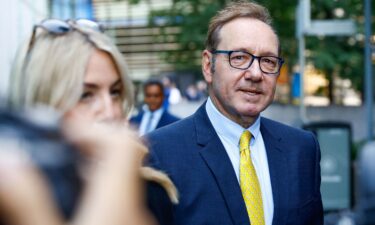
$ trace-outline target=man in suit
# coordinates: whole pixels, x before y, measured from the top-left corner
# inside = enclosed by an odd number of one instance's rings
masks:
[[[160,129],[146,136],[149,144],[151,153],[149,163],[153,166],[166,172],[171,178],[179,190],[180,200],[179,205],[171,205],[157,186],[149,186],[149,205],[155,216],[162,225],[272,225],[323,225],[323,213],[320,189],[320,150],[318,142],[312,133],[287,126],[259,115],[273,100],[277,80],[283,60],[280,56],[279,40],[271,24],[271,18],[266,9],[259,4],[246,2],[232,2],[211,19],[206,42],[206,48],[202,54],[202,71],[208,86],[209,98],[193,115],[165,128]]]
[[[138,127],[139,133],[141,135],[143,135],[161,127],[177,121],[179,118],[171,114],[165,109],[162,107],[164,98],[164,90],[163,85],[160,81],[156,80],[147,80],[143,87],[144,95],[144,101],[145,105],[143,107],[142,111],[135,116],[130,119],[130,123]]]

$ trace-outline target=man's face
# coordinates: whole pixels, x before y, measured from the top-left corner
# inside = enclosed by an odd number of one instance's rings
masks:
[[[263,73],[260,69],[258,59],[255,59],[251,66],[245,70],[236,69],[231,67],[229,63],[229,59],[227,54],[213,54],[206,50],[203,52],[202,67],[205,79],[210,87],[209,93],[213,102],[220,112],[233,121],[245,127],[250,126],[262,111],[272,102],[275,92],[277,76]],[[219,33],[220,41],[216,50],[229,50],[227,51],[237,50],[246,51],[257,56],[278,56],[278,40],[276,35],[273,31],[270,26],[258,20],[250,18],[238,18],[224,25]],[[213,64],[212,57],[216,57]]]
[[[163,90],[157,85],[153,85],[153,84],[145,87],[144,92],[145,98],[144,96],[144,101],[148,106],[150,111],[154,111],[159,109],[162,106],[164,97]]]

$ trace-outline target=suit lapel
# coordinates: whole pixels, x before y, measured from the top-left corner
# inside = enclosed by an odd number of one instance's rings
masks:
[[[130,119],[130,122],[135,125],[138,129],[139,128],[142,121],[143,115],[144,115],[144,111],[143,110],[141,111],[134,117]]]
[[[282,144],[281,137],[277,137],[269,131],[273,128],[271,127],[267,127],[263,121],[266,119],[262,118],[261,121],[261,130],[262,136],[264,141],[267,154],[273,197],[274,205],[273,225],[279,225],[286,224],[287,214],[287,207],[289,196],[288,188],[289,180],[288,171],[287,152],[286,154],[287,147]]]
[[[165,121],[166,117],[165,119],[166,115],[166,111],[164,110],[160,118],[156,127],[156,129],[161,127],[165,125]]]
[[[198,145],[202,146],[200,154],[212,173],[214,177],[226,203],[226,207],[230,213],[233,224],[239,225],[240,224],[249,224],[249,220],[241,192],[233,167],[227,154],[220,140],[210,122],[205,109],[205,104],[203,104],[198,111],[196,115],[195,122]]]

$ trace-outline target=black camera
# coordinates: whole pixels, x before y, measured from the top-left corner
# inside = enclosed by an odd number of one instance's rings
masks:
[[[33,111],[28,111],[22,113],[4,110],[0,110],[0,150],[5,151],[11,151],[13,147],[24,151],[28,154],[35,165],[42,171],[50,185],[56,202],[61,211],[67,219],[71,217],[75,208],[81,189],[81,179],[78,172],[78,165],[80,157],[76,148],[66,141],[60,129],[58,120],[53,118],[49,113]],[[36,118],[43,118],[42,120]]]

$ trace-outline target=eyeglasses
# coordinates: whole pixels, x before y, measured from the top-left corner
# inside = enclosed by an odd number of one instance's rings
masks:
[[[281,68],[284,61],[282,58],[274,56],[256,56],[248,52],[244,51],[237,51],[217,50],[213,50],[212,53],[215,54],[227,54],[229,59],[229,63],[231,67],[242,70],[246,70],[247,69],[251,66],[255,59],[257,59],[259,63],[260,70],[264,73],[266,74],[277,75],[280,71]]]
[[[65,20],[67,21],[56,19],[47,19],[45,20],[44,20],[39,24],[34,25],[33,32],[29,43],[27,52],[29,52],[32,47],[34,44],[36,37],[36,33],[38,28],[41,28],[47,31],[51,34],[56,35],[63,35],[73,30],[77,30],[85,34],[82,29],[90,29],[99,32],[103,32],[104,29],[101,25],[94,21],[86,19],[70,20]]]

